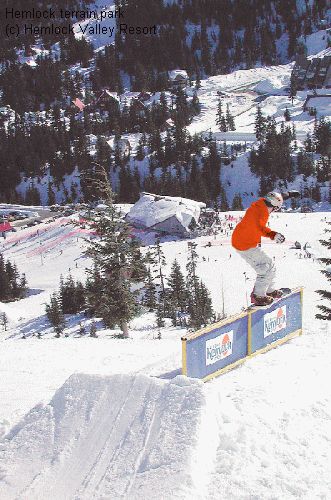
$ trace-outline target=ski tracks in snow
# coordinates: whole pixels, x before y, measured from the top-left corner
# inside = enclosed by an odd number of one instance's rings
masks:
[[[308,349],[304,357],[298,346],[325,342],[326,352],[331,338],[326,334],[322,337],[311,334],[308,343],[303,336],[278,349],[249,361],[239,368],[207,384],[178,375],[169,381],[141,374],[112,375],[107,377],[77,374],[70,377],[46,406],[39,405],[32,409],[10,433],[0,446],[0,498],[7,500],[156,500],[229,500],[242,500],[283,498],[287,500],[321,498],[326,499],[331,488],[330,409],[330,399],[326,398],[323,384],[327,378],[329,357],[313,356]]]
[[[72,375],[56,393],[48,405],[35,407],[11,432],[3,442],[0,452],[0,487],[5,493],[6,500],[59,500],[122,499],[131,500],[144,498],[163,500],[189,498],[195,488],[191,470],[192,455],[198,444],[198,430],[201,425],[201,409],[205,407],[205,398],[201,383],[179,376],[168,382],[144,375],[117,375],[106,377],[83,375]]]

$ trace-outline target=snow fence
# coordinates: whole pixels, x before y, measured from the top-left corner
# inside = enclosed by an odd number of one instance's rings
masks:
[[[182,338],[182,373],[188,377],[197,378],[207,381],[239,365],[249,357],[265,352],[272,348],[277,346],[302,333],[302,309],[303,289],[299,288],[269,306],[252,308],[238,315],[231,317],[209,326]]]

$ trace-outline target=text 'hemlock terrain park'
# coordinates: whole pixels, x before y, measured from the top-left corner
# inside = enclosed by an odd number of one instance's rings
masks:
[[[324,0],[0,0],[0,500],[331,500],[331,151],[331,2]]]

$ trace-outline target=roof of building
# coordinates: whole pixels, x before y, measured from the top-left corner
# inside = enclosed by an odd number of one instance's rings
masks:
[[[112,92],[106,89],[105,90],[105,94],[106,94],[110,97],[120,102],[120,98],[117,92]]]
[[[188,75],[186,70],[177,69],[175,70],[169,71],[168,73],[170,80],[175,80],[188,79]]]
[[[319,111],[319,115],[320,114],[324,116],[328,116],[331,115],[331,94],[329,95],[308,95],[304,104],[303,110],[307,110],[308,108],[312,108],[316,107]]]
[[[109,146],[113,149],[117,148],[116,147],[116,145],[121,148],[124,147],[131,147],[130,141],[126,138],[121,138],[115,141],[115,136],[112,136],[106,141]]]
[[[175,216],[179,222],[187,231],[193,217],[197,221],[198,221],[201,209],[206,207],[205,203],[199,202],[185,198],[165,196],[162,196],[149,193],[142,193],[140,198],[131,209],[127,216],[128,220],[134,223],[134,222],[146,228],[150,228]]]

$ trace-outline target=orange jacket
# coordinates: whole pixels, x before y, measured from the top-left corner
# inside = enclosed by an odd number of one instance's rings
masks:
[[[269,216],[269,212],[263,198],[260,199],[252,203],[250,207],[246,211],[245,215],[235,228],[232,235],[232,246],[238,250],[245,250],[256,247],[261,241],[261,236],[268,237],[273,239],[276,233],[267,227],[266,226]]]

